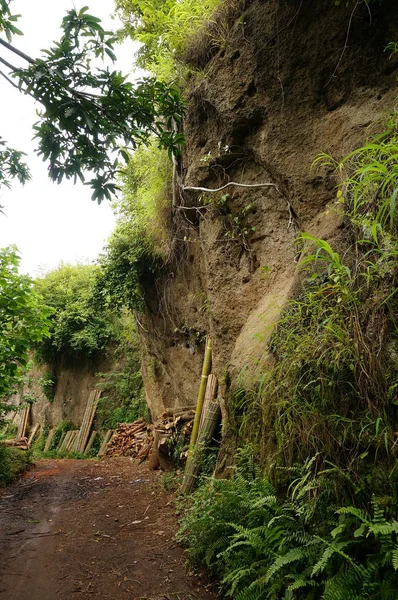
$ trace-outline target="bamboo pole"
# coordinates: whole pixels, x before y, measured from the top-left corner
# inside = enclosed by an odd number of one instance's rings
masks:
[[[90,451],[93,445],[95,439],[97,435],[97,433],[96,431],[92,431],[90,438],[86,447],[84,453],[85,454],[87,455]]]
[[[101,393],[100,391],[94,391],[90,393],[90,394],[79,432],[78,436],[75,442],[75,447],[76,451],[80,452],[84,452],[86,445],[88,441],[91,429],[94,419],[99,400]]]
[[[99,451],[97,455],[98,457],[102,457],[104,454],[105,453],[108,442],[110,441],[114,432],[115,431],[111,429],[106,432],[104,439],[102,443]]]
[[[26,406],[20,414],[20,420],[17,432],[16,439],[20,439],[22,436],[22,430],[23,426],[24,418],[26,408]]]
[[[100,391],[96,391],[93,396],[92,401],[91,407],[88,415],[88,419],[86,425],[86,427],[80,447],[77,451],[84,452],[86,445],[88,441],[98,404],[101,393]]]
[[[76,431],[72,431],[71,434],[69,442],[66,448],[64,449],[68,452],[73,452],[75,449],[76,441],[79,434],[79,430],[74,430]]]
[[[63,432],[60,439],[57,449],[57,452],[59,452],[63,451],[66,441],[68,441],[70,436],[70,431],[66,431],[68,432]]]
[[[68,431],[66,435],[62,446],[61,449],[62,451],[67,452],[73,433],[72,431]]]
[[[51,428],[49,432],[45,443],[44,449],[44,453],[48,452],[50,448],[55,432],[55,428]]]
[[[191,436],[188,460],[194,449],[198,435],[199,427],[203,406],[206,390],[208,378],[211,369],[212,357],[212,344],[210,336],[206,337],[206,346],[203,366],[200,386],[199,391],[194,423]]]
[[[29,418],[31,407],[31,403],[27,404],[22,412],[20,423],[18,429],[17,435],[17,439],[21,439],[21,438],[25,437],[27,425],[28,425]]]
[[[181,490],[182,493],[187,494],[191,492],[194,486],[200,467],[204,451],[211,441],[216,431],[221,415],[221,411],[219,401],[216,397],[218,384],[214,375],[210,375],[206,393],[206,402],[203,413],[203,417],[194,453],[188,458]]]
[[[76,445],[76,450],[79,451],[83,438],[85,434],[86,425],[88,418],[88,412],[90,411],[93,397],[94,395],[94,391],[92,391],[89,395],[82,421],[80,428],[79,434]]]
[[[40,426],[39,424],[36,424],[33,428],[31,432],[30,433],[28,440],[28,446],[30,446]]]

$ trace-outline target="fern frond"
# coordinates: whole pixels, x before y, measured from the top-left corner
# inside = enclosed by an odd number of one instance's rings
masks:
[[[267,583],[278,571],[287,565],[302,560],[306,555],[305,548],[294,548],[286,553],[286,554],[277,558],[268,570],[266,574],[265,582]]]
[[[398,570],[398,546],[396,546],[392,554],[392,564],[395,571]]]

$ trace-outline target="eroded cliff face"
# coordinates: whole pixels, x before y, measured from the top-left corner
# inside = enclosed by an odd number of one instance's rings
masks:
[[[31,410],[30,425],[40,424],[42,426],[55,427],[63,420],[70,422],[77,427],[81,425],[90,393],[95,389],[100,380],[98,373],[112,371],[112,364],[108,359],[96,360],[68,360],[64,358],[54,367],[53,377],[56,382],[54,398],[50,401],[44,394],[41,380],[48,378],[48,367],[35,365],[30,370],[25,384],[19,394],[11,398],[12,403],[18,405],[31,396],[34,400]],[[21,412],[16,412],[14,420],[18,425]]]
[[[204,67],[205,74],[190,92],[184,128],[186,146],[180,168],[180,185],[216,188],[232,181],[248,184],[273,183],[273,187],[243,188],[231,187],[226,190],[230,195],[221,205],[202,208],[215,195],[208,195],[201,201],[198,192],[180,189],[178,204],[173,216],[174,233],[179,242],[179,250],[172,263],[157,280],[146,285],[147,310],[141,322],[140,332],[144,348],[143,373],[148,402],[153,416],[160,414],[164,408],[195,405],[203,356],[204,334],[210,334],[214,345],[213,371],[219,376],[227,369],[235,376],[243,370],[251,377],[273,363],[266,344],[282,309],[299,288],[300,270],[297,265],[300,249],[295,241],[299,231],[306,231],[342,250],[346,247],[345,225],[333,207],[337,182],[332,172],[311,170],[311,163],[320,151],[326,152],[340,159],[375,133],[382,131],[397,99],[397,61],[384,51],[387,43],[398,39],[398,3],[394,0],[385,0],[382,5],[362,3],[336,7],[332,1],[267,0],[244,3],[239,16],[235,13],[231,29],[219,51],[198,52],[198,66]],[[201,57],[212,55],[205,66]]]

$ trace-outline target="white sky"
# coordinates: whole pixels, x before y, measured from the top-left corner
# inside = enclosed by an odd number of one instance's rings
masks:
[[[90,188],[79,183],[75,185],[70,181],[64,181],[61,185],[53,184],[47,177],[47,165],[34,152],[32,125],[37,121],[36,108],[34,100],[19,93],[0,76],[0,134],[10,146],[27,153],[26,161],[31,169],[32,180],[23,187],[17,182],[13,182],[11,190],[0,191],[0,205],[4,206],[5,216],[0,214],[0,247],[16,244],[22,256],[21,270],[34,276],[45,270],[55,268],[61,261],[74,263],[79,261],[86,262],[94,260],[101,251],[105,241],[113,229],[115,220],[108,202],[104,201],[100,206],[91,200]],[[21,18],[15,25],[24,32],[24,36],[14,36],[13,42],[16,47],[34,57],[42,56],[40,50],[50,46],[55,39],[60,40],[59,26],[66,11],[73,7],[72,0],[12,0],[11,9],[13,14],[22,14]],[[113,0],[75,0],[76,10],[88,4],[90,13],[102,19],[102,25],[108,29],[117,29],[118,23],[110,18],[114,8]],[[118,58],[115,67],[128,74],[132,68],[134,49],[132,42],[127,41],[121,46],[116,46],[115,52]],[[2,53],[3,57],[16,64],[12,53]]]

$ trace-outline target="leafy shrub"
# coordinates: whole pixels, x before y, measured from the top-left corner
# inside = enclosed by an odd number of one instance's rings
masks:
[[[323,154],[316,161],[336,170],[342,179],[336,203],[343,209],[346,228],[352,244],[342,256],[325,241],[303,233],[300,240],[304,247],[302,265],[310,271],[300,295],[287,306],[270,341],[270,348],[275,360],[273,368],[251,387],[234,389],[229,399],[231,422],[241,443],[254,442],[259,467],[238,464],[236,473],[230,481],[214,481],[195,492],[191,509],[184,516],[180,538],[188,543],[190,560],[203,562],[222,577],[222,584],[228,595],[237,600],[363,600],[373,598],[396,599],[398,586],[398,496],[396,431],[398,423],[397,294],[398,222],[396,204],[398,193],[398,172],[396,165],[398,146],[396,123],[393,119],[386,133],[353,152],[340,163]]]
[[[97,429],[113,429],[121,422],[134,422],[138,417],[143,417],[149,420],[150,416],[144,394],[142,377],[140,369],[141,363],[141,355],[139,339],[133,316],[125,310],[121,315],[122,329],[118,344],[114,346],[110,354],[116,367],[109,373],[96,373],[102,377],[98,387],[102,392],[97,411],[96,420]]]
[[[145,306],[144,283],[158,272],[168,255],[168,223],[170,219],[170,198],[171,162],[164,151],[159,150],[154,142],[147,148],[141,148],[133,156],[122,177],[123,183],[123,198],[114,205],[118,220],[115,230],[110,238],[105,252],[100,259],[100,270],[96,280],[95,297],[99,306],[124,306],[141,312]]]
[[[368,504],[372,493],[388,495],[395,484],[395,474],[390,478],[377,476],[377,465],[384,464],[384,469],[391,469],[397,455],[395,432],[398,418],[396,381],[398,376],[397,345],[397,280],[398,234],[395,204],[398,186],[398,172],[395,166],[395,157],[398,150],[396,134],[394,130],[350,154],[340,165],[324,155],[318,160],[337,169],[338,173],[348,170],[349,175],[343,178],[337,201],[343,208],[352,243],[344,259],[326,242],[305,234],[300,238],[316,250],[305,255],[302,263],[311,269],[300,296],[289,305],[279,322],[270,344],[276,365],[250,390],[236,390],[232,398],[236,424],[241,434],[250,436],[253,441],[263,440],[261,452],[269,469],[272,464],[287,467],[316,455],[319,462],[318,471],[323,466],[329,475],[340,482],[336,487],[336,494],[352,496],[361,491],[361,500]],[[274,470],[273,476],[281,474]]]
[[[0,399],[16,392],[28,367],[29,357],[29,352],[37,341],[39,342],[48,335],[49,311],[40,295],[33,288],[31,279],[27,276],[19,273],[19,266],[20,258],[15,247],[11,246],[0,251]],[[0,423],[6,410],[13,410],[12,406],[0,401]]]
[[[27,469],[30,463],[30,456],[28,452],[14,448],[6,446],[0,442],[0,487],[12,483],[17,477],[20,474]]]
[[[129,35],[132,39],[141,43],[138,53],[137,65],[152,72],[161,80],[169,81],[184,72],[184,65],[183,56],[189,46],[190,42],[201,27],[210,20],[216,8],[223,4],[222,0],[183,0],[179,2],[175,0],[168,0],[162,2],[139,0],[117,0],[116,7],[124,26],[121,32],[122,37]]]
[[[35,288],[39,291],[53,311],[51,319],[50,337],[37,346],[36,358],[39,362],[50,363],[62,354],[70,357],[82,355],[88,357],[94,356],[106,346],[109,342],[117,337],[117,318],[111,311],[95,307],[92,302],[92,298],[98,267],[94,265],[75,265],[61,264],[58,268],[35,280]]]
[[[238,600],[282,600],[291,599],[314,600],[382,598],[386,600],[395,598],[398,581],[398,539],[397,502],[391,498],[373,498],[370,511],[362,511],[352,506],[332,507],[320,480],[312,474],[314,460],[308,461],[297,473],[284,500],[279,497],[271,483],[252,468],[240,465],[231,480],[214,480],[198,489],[193,496],[192,504],[183,517],[178,540],[189,544],[188,556],[191,562],[203,564],[222,577],[222,585],[228,596]]]
[[[43,393],[49,402],[52,402],[54,399],[56,391],[56,378],[55,374],[53,370],[47,369],[43,377],[39,378],[39,382],[42,388]]]

